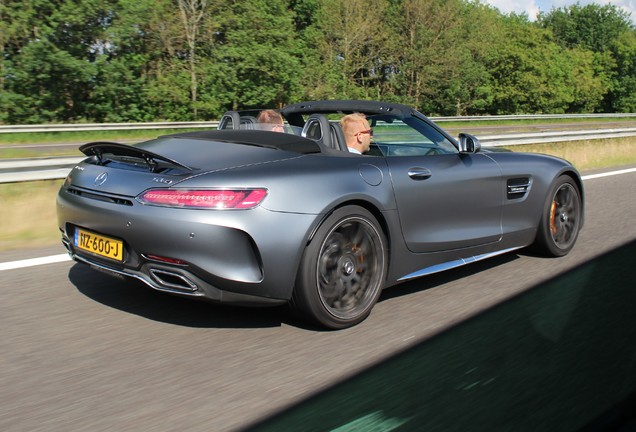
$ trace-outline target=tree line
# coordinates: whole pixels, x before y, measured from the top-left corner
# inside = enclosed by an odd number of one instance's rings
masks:
[[[477,0],[0,0],[0,124],[27,124],[54,122],[109,122],[217,119],[225,110],[281,106],[308,99],[376,99],[409,104],[428,115],[453,115],[550,113],[636,112],[636,31],[629,14],[614,5],[575,5],[544,12],[532,23],[526,15],[505,14]]]

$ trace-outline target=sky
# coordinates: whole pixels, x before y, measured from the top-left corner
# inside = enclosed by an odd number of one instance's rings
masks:
[[[577,3],[584,5],[594,3],[601,5],[612,4],[621,8],[631,14],[632,22],[636,23],[636,0],[484,0],[489,4],[497,8],[504,13],[508,13],[512,12],[519,13],[526,13],[530,20],[534,21],[539,12],[548,12],[553,8],[558,8],[566,6],[570,6]]]

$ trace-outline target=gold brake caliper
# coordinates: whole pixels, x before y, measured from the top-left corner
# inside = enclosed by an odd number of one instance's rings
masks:
[[[556,216],[557,204],[556,200],[553,200],[551,205],[550,214],[550,230],[552,234],[552,236],[556,236],[557,232],[556,220]]]

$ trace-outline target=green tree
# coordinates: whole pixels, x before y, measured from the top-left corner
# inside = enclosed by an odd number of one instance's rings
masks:
[[[431,111],[437,114],[448,115],[486,114],[493,103],[494,89],[491,74],[487,67],[486,60],[490,55],[493,46],[492,41],[497,38],[501,16],[499,12],[495,9],[480,3],[470,3],[460,2],[459,7],[460,14],[457,18],[457,24],[449,29],[448,39],[451,49],[442,54],[453,56],[452,60],[447,60],[437,81],[433,83],[437,88],[437,94],[431,94],[428,98]]]
[[[190,91],[194,117],[197,118],[198,79],[197,66],[197,46],[199,42],[199,27],[208,10],[208,0],[177,0],[184,34],[187,45],[188,62],[187,63],[190,76]]]
[[[610,50],[615,46],[615,42],[622,33],[633,29],[631,22],[630,14],[617,6],[609,4],[605,5],[593,4],[584,5],[576,4],[560,8],[554,8],[547,13],[543,12],[539,14],[537,21],[541,27],[551,29],[556,41],[569,48],[582,48],[597,52],[602,52]]]
[[[81,120],[86,118],[85,106],[95,85],[94,78],[94,60],[100,53],[103,30],[110,20],[110,2],[98,0],[57,1],[33,0],[20,8],[10,2],[3,4],[5,14],[9,13],[9,43],[3,43],[3,91],[3,95],[5,118],[11,123]]]
[[[615,6],[577,5],[542,14],[535,25],[525,16],[505,15],[477,0],[378,0],[371,3],[360,0],[123,0],[0,0],[0,122],[19,123],[86,121],[130,121],[217,119],[227,109],[278,106],[304,99],[335,98],[383,99],[411,104],[426,113],[442,115],[492,113],[620,111],[636,111],[636,32],[627,14]]]
[[[458,111],[465,111],[469,105],[468,100],[487,79],[483,69],[473,59],[480,49],[476,41],[480,38],[479,33],[475,33],[475,27],[466,16],[469,11],[461,0],[404,0],[392,2],[389,15],[392,30],[390,41],[391,62],[393,74],[389,77],[394,91],[406,102],[414,105],[422,111],[429,114],[454,114]]]
[[[361,98],[378,97],[382,92],[381,88],[387,69],[387,55],[388,47],[386,42],[388,35],[385,23],[387,2],[383,0],[376,1],[371,8],[368,3],[361,0],[320,0],[318,4],[312,27],[306,31],[307,43],[310,50],[310,66],[306,70],[307,93],[310,98]]]
[[[208,68],[210,75],[218,82],[207,84],[213,93],[220,90],[220,84],[226,93],[218,96],[230,102],[228,108],[255,108],[269,106],[281,106],[295,99],[301,88],[300,80],[302,76],[301,61],[301,45],[295,34],[295,17],[285,0],[254,0],[247,2],[238,0],[226,2],[223,14],[219,17],[218,44],[214,53],[210,53]]]
[[[13,92],[11,83],[6,80],[10,70],[14,73],[15,67],[12,66],[16,55],[18,54],[24,45],[29,33],[28,21],[33,12],[31,3],[24,4],[19,0],[0,0],[0,123],[8,122],[9,116],[9,112],[10,106],[15,105],[20,97],[20,95]]]
[[[205,93],[209,53],[214,51],[217,26],[213,17],[218,14],[219,1],[207,0],[204,9],[199,9],[200,16],[192,17],[197,23],[196,33],[192,33],[187,12],[185,18],[180,9],[180,3],[174,0],[118,0],[113,12],[114,17],[108,29],[108,47],[97,61],[99,86],[94,92],[92,103],[94,118],[108,121],[192,120],[217,116],[222,109],[217,101]]]
[[[548,13],[540,14],[538,24],[544,28],[550,29],[555,36],[555,40],[564,47],[588,50],[595,53],[595,66],[600,78],[606,81],[607,90],[602,103],[599,108],[602,111],[628,111],[635,110],[634,95],[636,91],[635,40],[635,30],[631,20],[630,14],[614,5],[605,5],[591,4],[583,6],[579,4],[552,10]]]
[[[12,65],[10,88],[13,92],[12,99],[14,103],[7,107],[10,123],[33,123],[84,120],[83,103],[87,98],[91,87],[95,69],[93,65],[75,57],[65,50],[60,49],[49,41],[44,40],[30,43],[25,47]]]
[[[87,110],[93,120],[107,122],[148,121],[164,118],[153,109],[147,98],[147,90],[156,70],[156,66],[162,57],[161,45],[156,35],[155,25],[158,20],[157,16],[163,12],[166,2],[154,0],[118,0],[112,11],[112,19],[104,34],[103,48],[95,61],[97,69],[95,79],[97,84],[88,103]]]
[[[616,63],[616,76],[606,101],[605,110],[613,112],[636,112],[636,32],[632,31],[624,32],[616,39],[613,51]]]
[[[596,73],[593,53],[576,48],[566,49],[554,42],[550,31],[534,26],[528,26],[526,19],[518,17],[509,17],[501,28],[500,37],[497,41],[497,49],[491,52],[491,57],[488,61],[488,67],[492,74],[496,89],[493,104],[493,113],[501,114],[508,113],[562,113],[583,110],[592,111],[600,105],[602,96],[606,90],[603,79]]]

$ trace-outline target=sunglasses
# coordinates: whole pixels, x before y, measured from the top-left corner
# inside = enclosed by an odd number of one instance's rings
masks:
[[[355,135],[364,134],[368,133],[371,136],[373,136],[373,130],[371,129],[367,129],[369,130],[365,130],[357,132]]]

